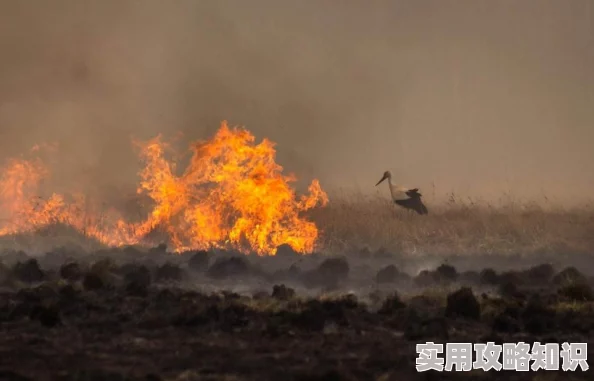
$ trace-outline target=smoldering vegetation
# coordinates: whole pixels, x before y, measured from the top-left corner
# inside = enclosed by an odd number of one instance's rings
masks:
[[[484,258],[446,258],[437,265],[427,266],[427,261],[381,251],[358,255],[300,255],[282,246],[276,256],[262,257],[222,251],[194,251],[174,255],[162,245],[148,249],[130,247],[85,253],[62,248],[35,257],[16,251],[2,253],[0,269],[0,367],[3,376],[16,380],[52,379],[69,380],[197,380],[260,379],[407,380],[428,380],[432,374],[415,372],[415,345],[419,342],[587,342],[594,333],[594,261],[581,258],[547,262],[547,258],[498,258],[496,265]],[[533,380],[543,372],[518,374],[505,375],[518,380]],[[479,372],[482,380],[498,379],[500,372]],[[579,380],[588,378],[577,371],[572,378]],[[459,373],[446,374],[447,379],[458,379]]]
[[[2,278],[2,287],[19,288],[27,284],[52,279],[56,280],[77,281],[83,279],[85,274],[95,277],[99,268],[115,285],[124,285],[129,276],[144,276],[144,283],[167,284],[172,281],[181,287],[206,292],[228,290],[242,294],[251,294],[278,284],[284,284],[296,290],[300,295],[315,296],[329,292],[348,292],[364,298],[366,293],[395,288],[403,292],[412,292],[433,287],[464,286],[480,287],[487,290],[510,280],[534,285],[543,276],[544,282],[555,281],[554,275],[565,269],[580,269],[580,280],[591,281],[586,274],[594,274],[594,257],[581,254],[543,254],[539,256],[482,254],[472,256],[462,255],[404,255],[381,248],[375,251],[364,248],[356,252],[334,255],[323,253],[299,254],[288,245],[281,245],[273,256],[240,253],[236,251],[219,249],[190,251],[175,253],[169,252],[166,243],[152,248],[133,246],[85,251],[75,247],[58,247],[39,255],[32,255],[20,250],[4,250],[0,256],[6,276]]]

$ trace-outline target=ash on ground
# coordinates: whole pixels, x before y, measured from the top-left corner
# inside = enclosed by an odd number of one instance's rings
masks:
[[[38,255],[12,251],[0,255],[0,378],[10,380],[398,380],[474,379],[463,372],[415,372],[416,344],[427,342],[590,342],[594,334],[594,258],[568,255],[533,258],[493,256],[467,258],[408,258],[384,252],[359,252],[331,258],[322,254],[300,255],[284,246],[276,256],[264,257],[219,251],[196,251],[177,254],[168,253],[165,245],[148,250],[131,247],[90,252],[61,249]],[[537,373],[504,372],[506,379],[533,380]],[[481,372],[473,375],[482,380],[501,379],[501,372]],[[574,372],[565,379],[585,380],[592,376],[590,372]]]

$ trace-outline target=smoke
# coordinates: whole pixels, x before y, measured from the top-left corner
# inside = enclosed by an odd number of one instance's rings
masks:
[[[594,186],[594,23],[594,6],[590,0],[472,1],[443,2],[438,0],[379,1],[181,1],[125,1],[55,0],[51,2],[25,2],[13,0],[0,4],[0,158],[15,156],[39,142],[59,142],[59,182],[82,181],[102,189],[115,184],[135,184],[138,165],[130,138],[147,139],[161,132],[168,138],[182,132],[181,149],[192,140],[209,138],[218,128],[221,120],[247,127],[259,139],[266,137],[278,143],[278,161],[306,183],[316,176],[326,188],[356,188],[368,193],[379,191],[373,186],[385,170],[391,170],[396,182],[421,188],[422,194],[453,192],[496,199],[504,190],[523,197],[547,196],[583,201]]]

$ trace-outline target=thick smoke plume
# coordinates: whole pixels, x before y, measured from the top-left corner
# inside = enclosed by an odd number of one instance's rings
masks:
[[[188,141],[213,135],[222,120],[247,127],[258,139],[266,137],[277,143],[279,162],[306,184],[316,176],[326,188],[355,188],[369,193],[384,170],[391,170],[396,182],[421,188],[430,199],[434,185],[436,200],[449,191],[494,199],[506,191],[524,197],[546,196],[571,201],[587,199],[594,184],[594,69],[594,6],[591,0],[557,1],[359,1],[123,1],[62,0],[27,2],[14,0],[0,4],[0,159],[19,155],[38,143],[58,143],[54,186],[67,187],[72,181],[88,183],[90,190],[107,194],[137,182],[138,162],[130,140],[151,138],[160,133]]]

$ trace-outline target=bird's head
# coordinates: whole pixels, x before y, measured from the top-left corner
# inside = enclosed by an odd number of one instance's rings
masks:
[[[383,176],[378,182],[376,185],[376,186],[380,184],[382,182],[387,179],[391,179],[391,175],[390,171],[385,171],[387,172],[384,172]]]

